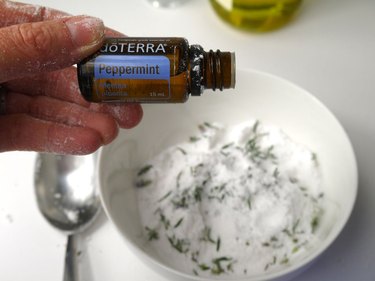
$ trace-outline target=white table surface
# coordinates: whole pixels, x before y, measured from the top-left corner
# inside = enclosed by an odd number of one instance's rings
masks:
[[[233,29],[218,18],[206,0],[192,0],[174,11],[154,9],[143,0],[87,0],[75,1],[30,0],[26,2],[53,7],[74,14],[88,14],[101,17],[107,25],[131,36],[184,36],[192,43],[201,44],[206,49],[218,49],[236,52],[238,68],[254,68],[281,76],[305,88],[326,104],[344,126],[352,141],[358,161],[359,173],[359,191],[355,209],[344,231],[323,256],[311,268],[295,279],[306,281],[327,280],[358,281],[371,281],[375,280],[375,132],[375,0],[305,0],[300,16],[294,23],[276,32],[265,34],[251,34]],[[0,153],[0,281],[36,280],[41,281],[62,280],[63,262],[65,251],[66,237],[48,225],[38,212],[33,189],[33,168],[36,153],[30,152]],[[97,281],[107,280],[116,281],[166,281],[144,265],[130,252],[113,226],[103,214],[94,228],[81,235],[79,241],[82,253],[79,258],[82,280]]]

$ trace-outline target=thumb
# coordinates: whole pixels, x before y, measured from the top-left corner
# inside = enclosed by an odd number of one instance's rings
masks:
[[[103,23],[100,19],[86,16],[77,16],[75,17],[68,17],[56,20],[22,24],[6,27],[0,29],[0,83],[25,76],[39,74],[37,73],[55,70],[69,66],[76,63],[85,57],[91,54],[101,47],[104,36],[104,27]]]

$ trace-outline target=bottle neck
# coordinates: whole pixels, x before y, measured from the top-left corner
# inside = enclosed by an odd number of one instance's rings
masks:
[[[235,84],[235,60],[234,53],[217,51],[215,52],[211,50],[209,52],[205,52],[201,46],[197,45],[190,45],[190,91],[193,96],[200,96],[205,88],[214,90],[219,89],[222,91],[223,89],[234,88]]]

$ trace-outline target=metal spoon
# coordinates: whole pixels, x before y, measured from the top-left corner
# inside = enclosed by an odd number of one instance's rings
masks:
[[[74,234],[82,231],[92,223],[99,213],[101,206],[98,191],[94,182],[94,178],[96,154],[84,156],[56,155],[52,154],[38,154],[35,167],[35,189],[37,201],[40,210],[44,217],[55,227],[65,232],[68,236],[68,240],[65,260],[64,281],[72,281],[77,280],[76,259],[77,254],[74,239]]]

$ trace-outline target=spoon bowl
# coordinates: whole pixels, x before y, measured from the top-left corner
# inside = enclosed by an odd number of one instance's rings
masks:
[[[75,280],[77,274],[74,268],[75,246],[73,240],[73,235],[82,231],[91,225],[100,212],[101,208],[101,204],[98,191],[95,184],[95,176],[94,178],[96,154],[83,156],[57,155],[44,153],[40,153],[37,157],[35,168],[35,190],[38,206],[42,214],[50,224],[68,235],[68,240],[64,280]]]

